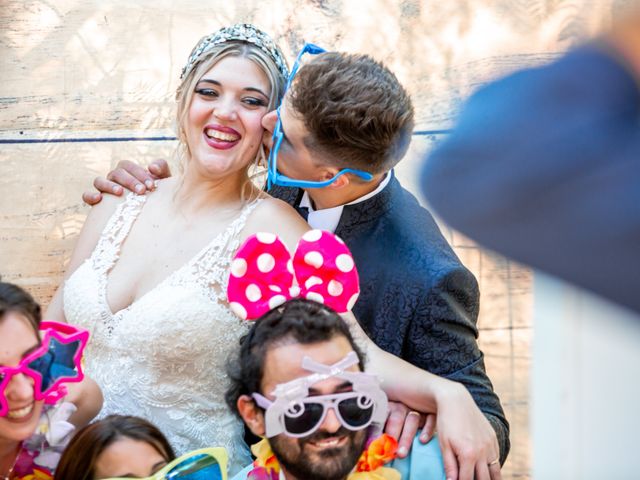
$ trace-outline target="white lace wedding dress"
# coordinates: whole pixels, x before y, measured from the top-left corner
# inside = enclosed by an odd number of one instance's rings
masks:
[[[226,288],[231,257],[239,245],[239,236],[247,217],[259,201],[248,204],[224,232],[217,236],[195,257],[125,309],[112,313],[107,303],[106,290],[108,273],[118,260],[120,248],[146,201],[146,196],[130,195],[118,208],[107,224],[93,253],[67,280],[64,287],[64,310],[68,322],[90,329],[91,338],[85,353],[86,372],[101,386],[104,396],[104,406],[99,417],[111,414],[136,415],[150,420],[165,434],[178,454],[209,446],[222,446],[227,449],[230,461],[229,472],[233,474],[252,461],[243,440],[242,422],[231,413],[223,399],[228,383],[225,367],[227,359],[238,347],[240,338],[250,326],[233,314],[226,304]]]

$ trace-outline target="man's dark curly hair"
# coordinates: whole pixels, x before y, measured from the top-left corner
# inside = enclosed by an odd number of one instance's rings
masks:
[[[294,343],[311,344],[330,340],[338,336],[346,337],[359,359],[361,369],[365,364],[364,354],[356,344],[345,321],[333,310],[319,303],[302,298],[289,301],[264,315],[254,322],[249,332],[241,339],[238,354],[227,362],[227,371],[231,384],[225,395],[225,399],[230,409],[238,416],[237,401],[240,396],[259,392],[264,370],[264,361],[267,352],[270,348]]]
[[[292,108],[292,114],[303,121],[310,134],[303,140],[309,150],[315,150],[326,158],[331,164],[341,168],[348,167],[360,169],[375,174],[387,172],[404,156],[410,143],[414,122],[414,109],[409,95],[391,71],[381,63],[366,55],[329,52],[316,56],[298,72],[286,97]]]

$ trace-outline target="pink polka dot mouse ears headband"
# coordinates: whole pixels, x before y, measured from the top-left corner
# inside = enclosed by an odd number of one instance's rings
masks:
[[[232,263],[227,292],[230,307],[240,318],[253,320],[293,298],[304,298],[322,303],[332,308],[338,313],[344,313],[351,310],[359,295],[359,283],[357,270],[352,256],[348,248],[340,238],[329,232],[320,230],[311,230],[304,235],[299,242],[293,256],[284,244],[274,233],[259,233],[248,238],[238,251]]]

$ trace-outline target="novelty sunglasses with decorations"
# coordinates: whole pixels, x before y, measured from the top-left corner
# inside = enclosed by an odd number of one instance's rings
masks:
[[[241,318],[253,320],[293,298],[304,298],[324,304],[339,313],[349,312],[359,296],[359,280],[353,257],[344,242],[332,233],[320,230],[309,230],[300,240],[293,255],[275,234],[261,232],[249,237],[238,250],[232,262],[227,291],[230,308]],[[294,437],[308,436],[320,427],[329,409],[333,409],[340,423],[349,430],[361,430],[373,424],[381,430],[388,412],[388,401],[376,377],[362,372],[347,371],[348,368],[359,363],[357,356],[353,350],[342,360],[331,366],[321,364],[308,357],[303,358],[302,367],[312,374],[277,386],[270,396],[276,396],[273,401],[256,392],[251,395],[258,406],[265,409],[266,436],[270,438],[281,433]],[[308,396],[311,385],[331,377],[347,380],[352,385],[352,391],[325,395]]]
[[[9,411],[9,407],[5,392],[13,377],[20,374],[26,375],[33,380],[35,400],[43,400],[49,404],[53,404],[65,396],[67,392],[64,384],[80,382],[84,377],[81,362],[83,352],[89,338],[89,331],[67,324],[47,321],[41,323],[42,343],[37,349],[29,354],[15,367],[0,366],[0,416],[6,416]]]
[[[174,460],[159,471],[153,475],[141,480],[227,480],[227,464],[228,458],[225,448],[205,448],[190,452]],[[132,478],[118,477],[105,480],[135,480]]]
[[[280,173],[277,168],[277,157],[284,137],[280,112],[280,106],[277,109],[277,120],[272,137],[273,143],[268,160],[267,190],[274,185],[289,187],[308,188],[322,188],[328,186],[341,176],[347,173],[355,175],[366,181],[371,181],[373,177],[369,172],[348,168],[343,169],[331,178],[325,181],[317,181],[297,179],[293,179]],[[285,87],[285,95],[288,90],[292,82],[300,67],[302,58],[306,54],[317,55],[327,51],[314,44],[306,43],[299,53],[293,66]]]
[[[333,409],[340,423],[349,430],[356,431],[374,425],[380,434],[388,413],[388,401],[386,395],[382,390],[376,377],[362,372],[346,371],[349,367],[358,364],[358,357],[352,350],[345,358],[333,365],[328,366],[315,361],[308,357],[304,357],[302,364],[303,369],[314,373],[306,377],[302,377],[277,386],[272,393],[276,400],[271,401],[259,393],[253,393],[252,396],[258,405],[266,411],[265,415],[266,437],[270,438],[282,433],[297,438],[309,436],[321,427],[329,409]],[[335,377],[346,380],[351,383],[353,391],[326,395],[309,396],[309,387],[330,377]]]

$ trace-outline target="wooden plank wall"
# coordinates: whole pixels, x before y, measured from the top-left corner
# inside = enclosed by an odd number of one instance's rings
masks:
[[[0,275],[31,290],[45,306],[57,286],[87,211],[79,197],[96,175],[103,174],[123,158],[146,162],[158,157],[170,158],[175,144],[159,138],[172,135],[173,96],[181,67],[197,39],[219,27],[240,21],[254,22],[275,36],[290,59],[306,39],[333,49],[366,52],[387,63],[409,89],[416,105],[418,125],[410,153],[399,169],[399,177],[416,191],[415,173],[423,156],[451,125],[460,102],[478,85],[517,67],[545,62],[574,44],[606,27],[634,1],[619,0],[452,0],[440,3],[421,0],[227,0],[199,1],[141,0],[134,2],[119,0],[0,0]],[[446,234],[465,263],[479,278],[482,294],[480,343],[486,353],[488,370],[503,401],[512,427],[512,451],[503,478],[530,477],[528,410],[529,349],[531,333],[531,278],[529,270],[482,250],[463,237],[445,227]],[[130,137],[151,139],[140,141],[115,141]]]

